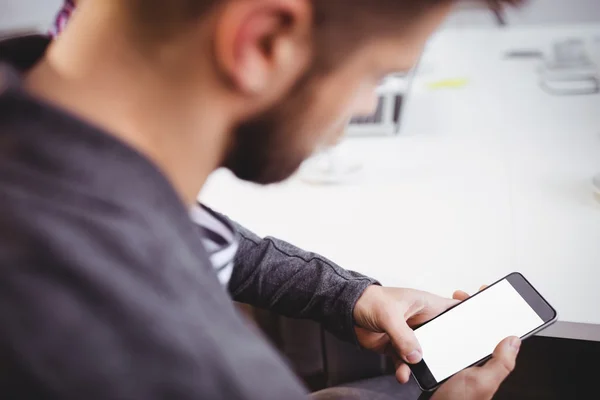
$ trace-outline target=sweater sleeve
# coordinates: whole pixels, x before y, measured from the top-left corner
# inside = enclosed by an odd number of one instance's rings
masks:
[[[356,343],[353,314],[354,306],[366,288],[379,282],[360,274],[343,269],[331,261],[319,255],[305,251],[284,241],[270,237],[262,238],[234,222],[239,242],[239,249],[234,262],[234,271],[228,287],[234,300],[261,308],[268,309],[288,317],[314,320],[320,323],[329,331],[340,339]]]

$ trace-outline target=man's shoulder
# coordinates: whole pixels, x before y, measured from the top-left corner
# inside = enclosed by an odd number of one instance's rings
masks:
[[[72,188],[53,185],[49,182],[39,182],[33,177],[26,178],[16,173],[7,177],[8,173],[4,171],[0,176],[0,207],[3,211],[0,215],[0,255],[3,264],[10,262],[24,262],[35,259],[51,262],[51,258],[65,258],[73,253],[92,259],[100,253],[104,253],[104,257],[108,257],[110,252],[105,253],[102,247],[109,242],[116,250],[128,246],[127,238],[134,238],[143,228],[137,228],[131,217],[118,206],[99,198],[73,193]]]
[[[46,268],[48,274],[73,274],[99,285],[114,285],[120,279],[130,279],[134,276],[143,276],[145,281],[138,281],[135,285],[149,285],[157,289],[170,291],[175,290],[182,279],[190,282],[200,278],[198,274],[213,271],[190,219],[179,224],[167,213],[162,213],[157,208],[154,213],[147,205],[143,207],[120,200],[111,201],[110,196],[85,191],[86,186],[74,185],[59,179],[50,179],[24,173],[21,169],[13,171],[9,169],[0,172],[0,269],[31,268],[36,271]],[[186,235],[182,233],[184,223],[189,224],[190,234]]]

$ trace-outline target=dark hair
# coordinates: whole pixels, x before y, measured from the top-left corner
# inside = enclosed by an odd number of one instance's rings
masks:
[[[312,2],[315,35],[318,39],[318,46],[326,51],[320,51],[323,64],[336,63],[360,47],[361,43],[378,35],[397,33],[404,27],[409,25],[433,7],[463,1],[461,0],[304,0]],[[144,34],[150,36],[170,35],[188,23],[193,23],[220,4],[232,0],[125,0],[132,8],[133,15],[145,27]],[[514,5],[522,0],[478,0],[497,10],[506,4]]]
[[[357,21],[368,22],[376,22],[375,27],[383,27],[392,21],[396,22],[409,20],[438,5],[459,2],[463,0],[306,0],[312,3],[315,16],[315,25],[326,24],[337,25],[336,22],[345,22],[352,23]],[[150,25],[156,27],[172,22],[173,26],[189,21],[193,21],[210,11],[214,6],[231,0],[124,0],[132,6],[135,14]],[[521,0],[478,0],[494,8],[498,8],[505,4],[517,4]]]

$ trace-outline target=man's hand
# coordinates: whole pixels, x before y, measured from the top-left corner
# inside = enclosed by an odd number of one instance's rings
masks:
[[[463,371],[454,376],[439,388],[430,400],[490,400],[496,392],[501,384],[514,369],[521,342],[518,337],[511,337],[506,339],[497,346],[491,359],[482,367],[474,367]]]
[[[365,291],[356,304],[354,311],[354,319],[357,326],[355,329],[359,343],[364,348],[390,356],[395,361],[396,377],[400,383],[407,383],[410,377],[410,369],[406,363],[418,363],[422,358],[422,351],[412,328],[428,321],[451,307],[468,298],[469,294],[462,291],[456,291],[453,295],[453,299],[443,298],[429,293],[411,289],[389,288],[377,286],[371,286]],[[482,286],[479,290],[483,290],[486,286]]]
[[[422,360],[422,351],[412,328],[429,320],[468,297],[464,292],[455,292],[455,299],[447,299],[425,292],[409,289],[391,288],[376,286],[367,288],[356,304],[354,311],[354,318],[356,325],[356,332],[359,343],[364,348],[391,356],[394,360],[396,365],[396,377],[402,383],[408,382],[410,375],[410,369],[405,363],[415,364]]]

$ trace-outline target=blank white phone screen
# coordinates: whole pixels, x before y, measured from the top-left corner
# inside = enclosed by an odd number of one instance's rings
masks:
[[[503,280],[477,295],[477,296],[416,330],[415,334],[423,349],[423,358],[437,382],[441,382],[454,374],[491,354],[497,345],[504,339],[510,336],[516,336],[521,337],[541,326],[544,322],[507,280]]]

